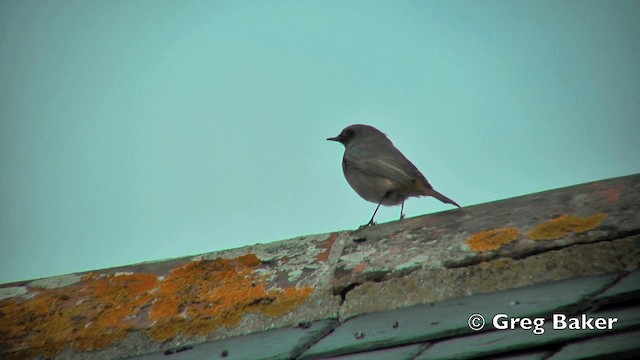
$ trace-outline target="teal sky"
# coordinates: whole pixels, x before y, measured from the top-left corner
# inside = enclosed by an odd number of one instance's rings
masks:
[[[552,1],[140,1],[31,1],[3,0],[0,9],[0,283],[182,256],[306,235],[355,228],[368,220],[376,205],[360,199],[344,180],[340,164],[344,147],[326,140],[354,122],[374,125],[386,133],[438,190],[464,206],[590,181],[640,172],[640,1]],[[410,199],[404,209],[409,217],[453,208],[431,198]],[[377,221],[397,220],[398,207],[380,210]]]

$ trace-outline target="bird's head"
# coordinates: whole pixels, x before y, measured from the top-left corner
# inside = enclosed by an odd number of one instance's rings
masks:
[[[341,142],[345,147],[350,144],[355,143],[363,139],[367,138],[372,140],[381,139],[386,139],[386,135],[377,129],[371,126],[362,124],[354,124],[356,125],[351,125],[343,129],[339,136],[327,138],[327,140]]]

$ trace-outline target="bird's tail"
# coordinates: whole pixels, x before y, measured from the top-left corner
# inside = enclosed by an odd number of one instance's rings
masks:
[[[431,196],[441,201],[441,202],[451,204],[460,207],[456,202],[447,197],[433,189],[426,189],[425,191],[425,195],[427,196]]]

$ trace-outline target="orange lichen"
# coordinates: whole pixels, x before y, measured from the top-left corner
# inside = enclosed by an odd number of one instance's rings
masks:
[[[322,253],[318,254],[316,258],[317,258],[318,261],[324,262],[328,261],[329,255],[334,242],[337,238],[337,233],[334,233],[327,239],[323,245],[325,249]]]
[[[238,324],[243,316],[248,313],[256,312],[271,316],[277,316],[298,306],[312,293],[312,288],[267,289],[268,281],[267,276],[255,272],[260,264],[259,260],[253,253],[234,259],[221,259],[196,261],[174,270],[162,283],[158,291],[158,296],[149,314],[150,319],[157,323],[147,332],[156,341],[166,341],[180,333],[190,336],[205,335],[223,326],[230,327]]]
[[[619,201],[621,194],[621,190],[618,188],[611,188],[604,191],[603,194],[607,201],[611,203],[616,203]]]
[[[128,319],[137,313],[142,306],[150,302],[151,298],[150,292],[155,286],[157,279],[154,275],[144,274],[95,276],[90,274],[84,277],[82,283],[54,289],[43,289],[31,299],[21,300],[15,298],[3,300],[0,304],[0,333],[4,344],[7,348],[19,350],[10,354],[20,358],[32,358],[39,355],[49,359],[59,352],[70,345],[77,351],[89,351],[104,348],[123,338],[132,325]]]
[[[472,250],[478,252],[495,250],[503,246],[516,240],[519,234],[519,230],[512,227],[507,227],[505,228],[501,228],[489,230],[477,233],[471,236],[467,239],[467,243]]]
[[[581,233],[591,230],[598,226],[607,215],[603,213],[599,213],[586,217],[581,217],[569,215],[562,215],[559,217],[550,220],[537,226],[527,233],[528,237],[535,240],[553,240],[561,238],[572,232]]]
[[[361,264],[357,264],[353,269],[353,272],[358,273],[362,272],[369,266],[365,263],[359,263]]]
[[[26,302],[22,302],[16,299],[7,299],[0,301],[0,336],[3,348],[16,349],[24,349],[24,350],[2,355],[10,355],[15,358],[32,358],[39,354],[49,359],[67,346],[69,337],[72,328],[69,323],[69,318],[62,313],[53,310],[66,302],[64,295],[52,290],[52,292],[42,293]]]
[[[72,345],[74,349],[80,351],[91,351],[106,347],[126,336],[127,331],[133,326],[129,318],[137,314],[139,310],[153,299],[152,290],[156,288],[158,280],[155,275],[147,274],[103,275],[88,274],[83,278],[87,284],[80,293],[86,293],[97,300],[84,315],[89,317],[86,325],[78,331],[77,338]],[[107,339],[101,339],[106,335]]]
[[[302,288],[295,288],[291,287],[279,292],[272,302],[263,306],[260,312],[271,317],[277,317],[301,305],[313,291],[313,289],[308,287]]]
[[[83,276],[80,283],[54,289],[30,288],[32,298],[16,297],[0,301],[0,347],[3,358],[29,359],[36,357],[52,358],[67,347],[77,351],[91,351],[105,348],[124,338],[129,331],[144,330],[154,339],[160,341],[171,339],[180,333],[187,336],[206,335],[223,326],[235,326],[246,313],[260,313],[270,316],[278,316],[300,306],[312,292],[313,288],[269,288],[269,277],[259,272],[261,262],[253,253],[236,258],[194,261],[175,269],[163,280],[152,274],[90,274]]]

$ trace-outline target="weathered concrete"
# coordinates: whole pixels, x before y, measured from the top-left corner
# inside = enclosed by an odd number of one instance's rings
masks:
[[[315,235],[201,255],[10,284],[0,285],[0,358],[112,359],[181,348],[231,337],[325,320],[344,321],[357,315],[508,289],[555,280],[595,274],[615,274],[637,268],[640,262],[640,174],[586,184],[383,224],[359,230]],[[623,283],[598,301],[607,301],[631,294]]]
[[[539,253],[576,244],[611,240],[640,232],[640,176],[635,175],[560,189],[408,219],[367,228],[351,233],[352,241],[346,245],[337,265],[334,285],[338,293],[355,283],[386,280],[395,277],[401,277],[414,270],[428,268],[438,269],[463,267],[498,258],[518,259]]]
[[[340,310],[340,319],[347,319],[360,314],[467,296],[492,292],[555,280],[568,279],[582,276],[632,271],[640,266],[640,235],[634,236],[614,241],[575,245],[534,255],[518,260],[507,258],[501,258],[465,267],[435,269],[431,268],[420,269],[402,277],[395,277],[385,281],[364,283],[348,292]]]

